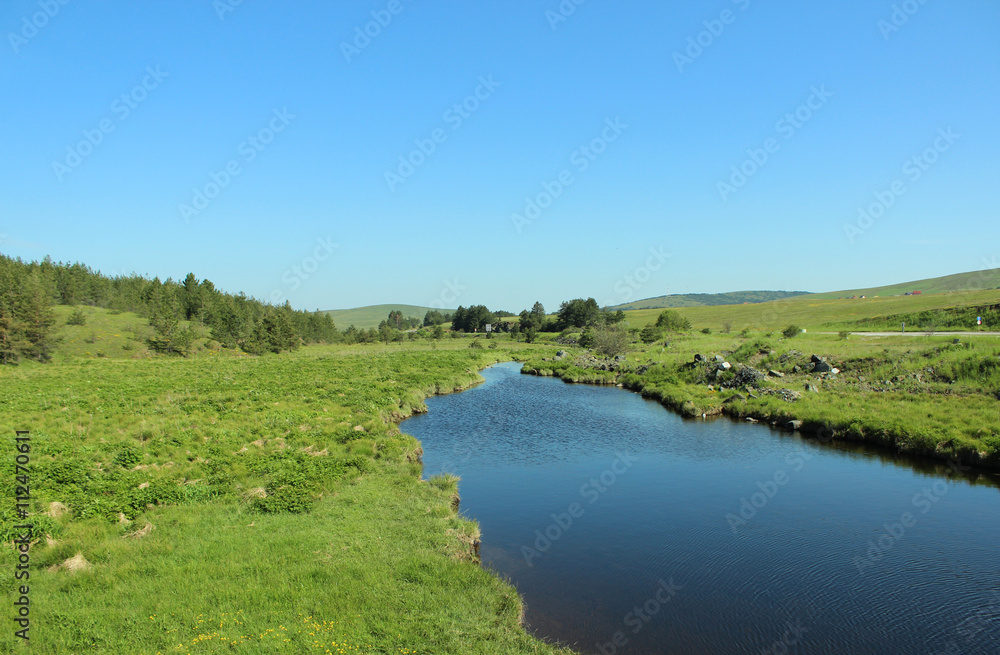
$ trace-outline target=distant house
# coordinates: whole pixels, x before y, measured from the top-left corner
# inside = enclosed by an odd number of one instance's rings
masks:
[[[913,291],[911,295],[921,295],[922,293],[922,291],[916,290],[918,291]]]

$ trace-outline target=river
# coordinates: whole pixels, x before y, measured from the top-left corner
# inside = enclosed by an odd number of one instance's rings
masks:
[[[423,442],[425,477],[444,471],[460,474],[461,512],[480,523],[482,564],[511,581],[525,600],[527,628],[535,635],[585,653],[618,654],[705,653],[1000,654],[1000,492],[995,484],[945,464],[906,459],[855,446],[821,443],[764,427],[722,420],[687,420],[634,393],[615,388],[565,384],[557,379],[520,375],[520,364],[504,363],[482,371],[486,382],[465,392],[427,399],[429,412],[406,420],[401,428]]]

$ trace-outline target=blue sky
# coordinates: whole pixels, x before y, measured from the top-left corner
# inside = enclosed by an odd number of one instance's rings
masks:
[[[563,0],[484,3],[408,0],[313,2],[7,0],[0,11],[0,118],[0,252],[25,259],[80,261],[104,272],[182,278],[190,271],[224,289],[311,310],[394,302],[452,307],[479,303],[516,312],[538,300],[554,310],[563,299],[592,296],[604,304],[672,293],[767,289],[824,291],[894,282],[1000,266],[998,152],[1000,141],[1000,5],[990,0],[805,3],[751,0],[698,2]]]

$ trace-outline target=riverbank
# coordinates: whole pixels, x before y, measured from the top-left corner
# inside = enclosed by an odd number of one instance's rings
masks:
[[[494,362],[528,356],[542,348],[509,343],[497,349],[471,349],[462,341],[393,346],[319,347],[268,357],[129,360],[103,359],[2,369],[6,451],[14,453],[14,428],[32,431],[30,521],[35,526],[31,551],[31,652],[230,653],[286,652],[443,653],[563,653],[531,637],[521,626],[523,607],[515,588],[479,565],[474,551],[479,526],[458,516],[456,478],[441,476],[423,482],[420,443],[398,429],[397,420],[426,409],[425,397],[465,389],[481,381],[478,371]],[[0,516],[5,547],[0,556],[0,584],[9,603],[15,601],[15,516],[5,509]],[[17,652],[25,647],[8,631],[0,634],[0,651]],[[4,507],[13,508],[14,479],[0,479]]]
[[[902,454],[930,457],[962,466],[970,465],[993,471],[1000,470],[1000,340],[988,336],[965,341],[951,337],[875,337],[802,334],[790,339],[759,334],[731,335],[696,334],[670,336],[668,346],[661,342],[637,349],[615,360],[600,360],[579,349],[567,349],[560,357],[531,359],[525,363],[523,373],[556,376],[568,382],[620,385],[649,397],[691,419],[724,415],[736,420],[764,422],[778,428],[796,430],[814,438],[852,441],[880,446]]]

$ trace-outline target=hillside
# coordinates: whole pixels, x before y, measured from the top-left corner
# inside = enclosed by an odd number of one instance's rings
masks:
[[[422,319],[427,312],[435,309],[430,307],[401,304],[381,304],[348,309],[327,310],[323,312],[331,316],[338,328],[342,330],[353,324],[358,329],[376,328],[392,311],[401,311],[404,317],[414,317]],[[438,311],[447,312],[454,312],[452,308]]]
[[[738,291],[733,292],[710,294],[697,293],[693,294],[672,294],[639,300],[609,307],[613,310],[629,310],[727,305],[737,305],[747,303],[761,303],[809,294],[803,291]]]
[[[914,296],[887,296],[850,299],[842,299],[807,295],[765,303],[741,305],[687,307],[676,310],[689,319],[696,330],[708,328],[714,331],[724,330],[728,321],[733,334],[745,329],[769,331],[779,330],[792,323],[803,328],[832,330],[841,328],[860,329],[857,321],[881,317],[962,307],[995,305],[1000,302],[1000,290],[985,290],[942,293],[925,293]],[[654,322],[662,308],[627,311],[626,316],[631,327],[641,327]]]
[[[1000,268],[963,273],[900,283],[876,287],[812,294],[812,298],[816,299],[833,298],[848,298],[855,295],[876,296],[885,296],[902,295],[908,292],[917,291],[924,293],[940,293],[960,291],[994,289],[1000,288]]]

